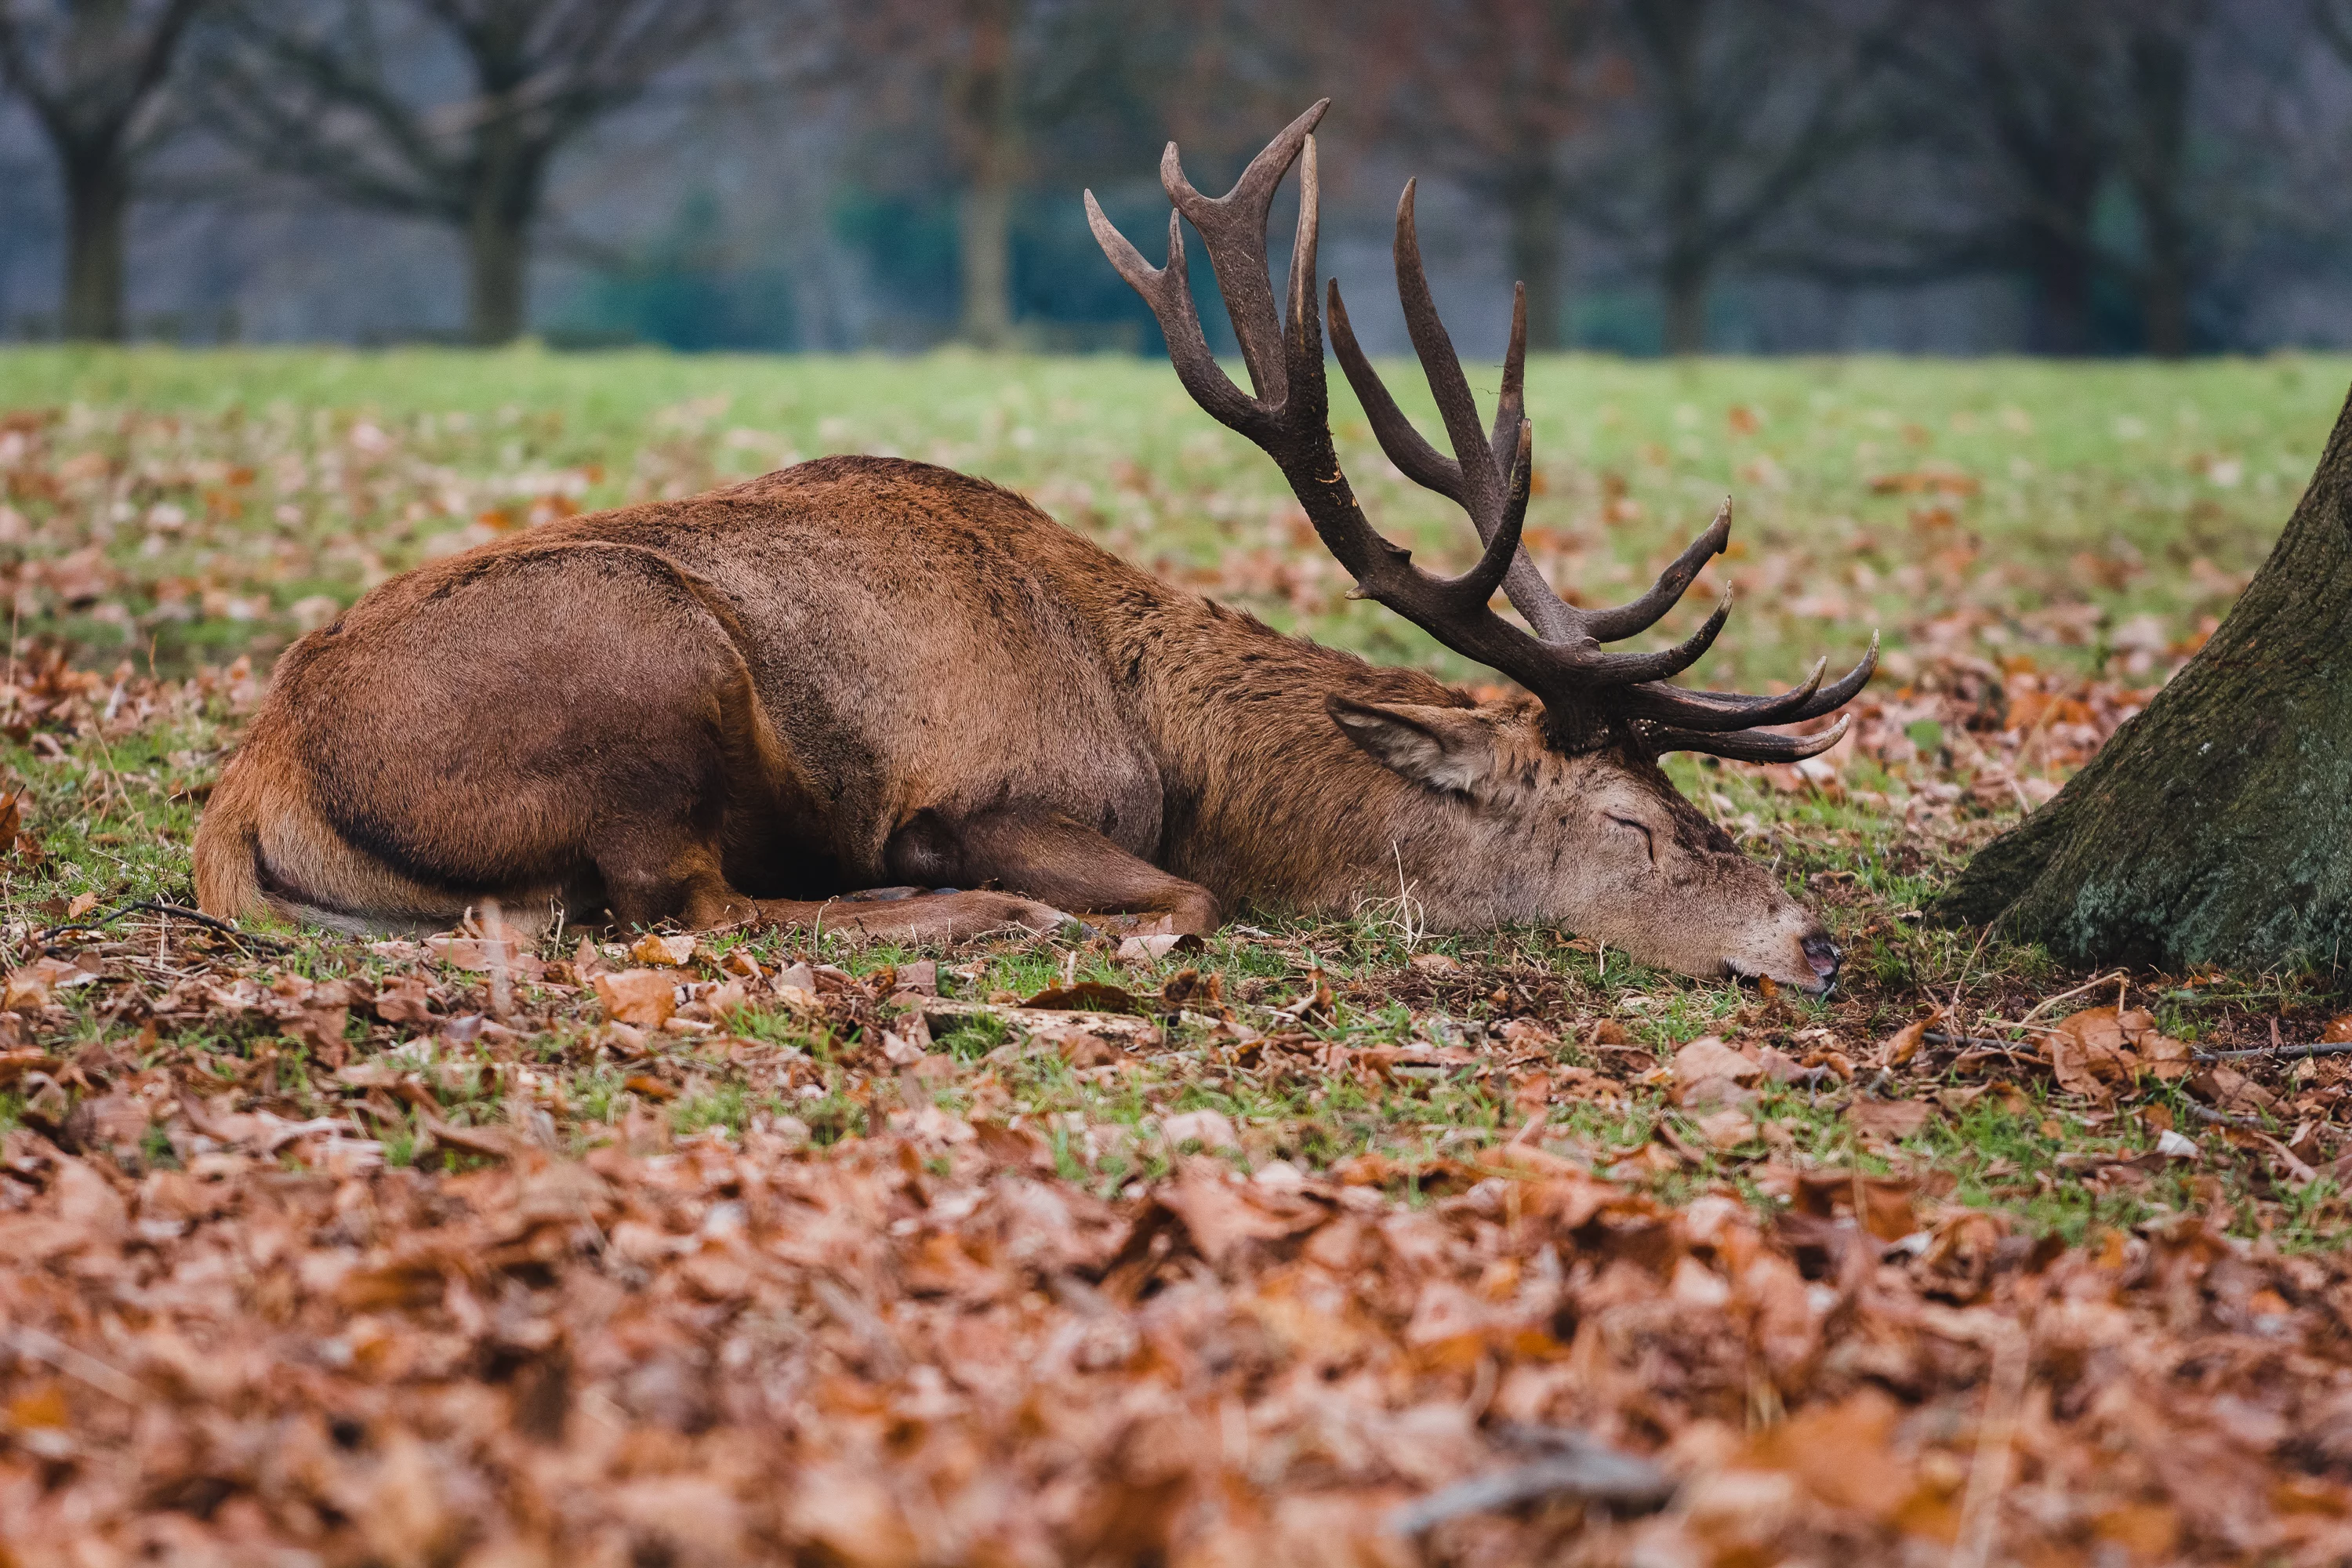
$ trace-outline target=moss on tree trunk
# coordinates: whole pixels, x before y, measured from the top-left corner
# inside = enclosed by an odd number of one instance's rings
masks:
[[[2273,553],[2210,642],[2045,807],[1984,848],[1939,900],[1936,912],[1952,921],[1999,921],[2004,935],[2040,942],[2071,962],[2256,967],[2286,963],[2333,966],[2352,953],[2352,402],[2337,420],[2314,478]]]

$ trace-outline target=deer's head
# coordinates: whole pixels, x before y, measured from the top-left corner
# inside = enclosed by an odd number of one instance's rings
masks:
[[[1456,577],[1433,575],[1370,524],[1341,469],[1330,437],[1316,271],[1318,184],[1313,132],[1329,100],[1311,107],[1260,153],[1224,197],[1205,198],[1186,180],[1171,142],[1160,174],[1173,204],[1167,265],[1152,268],[1086,195],[1090,225],[1113,265],[1155,311],[1181,383],[1208,413],[1263,447],[1280,468],[1325,545],[1357,581],[1353,595],[1384,604],[1454,650],[1514,679],[1533,699],[1467,708],[1371,707],[1335,701],[1330,716],[1359,745],[1418,788],[1448,801],[1465,838],[1463,866],[1494,879],[1496,910],[1560,922],[1652,963],[1704,977],[1765,976],[1820,992],[1834,980],[1837,956],[1820,923],[1668,784],[1654,759],[1675,749],[1751,761],[1794,762],[1833,746],[1846,724],[1801,737],[1762,728],[1824,716],[1858,694],[1874,668],[1878,643],[1849,674],[1825,686],[1822,661],[1794,690],[1771,697],[1696,690],[1667,684],[1706,653],[1729,616],[1728,587],[1706,621],[1683,644],[1649,654],[1605,649],[1662,619],[1729,537],[1729,504],[1639,599],[1611,609],[1573,606],[1549,586],[1519,543],[1530,488],[1532,428],[1524,413],[1525,297],[1518,289],[1496,420],[1486,430],[1424,279],[1409,182],[1398,207],[1394,258],[1405,321],[1447,432],[1452,456],[1438,452],[1405,418],[1355,340],[1335,280],[1328,293],[1330,342],[1386,455],[1407,477],[1462,506],[1485,546],[1476,563]],[[1253,387],[1244,395],[1208,350],[1189,286],[1180,220],[1190,220],[1206,247]],[[1300,166],[1299,214],[1284,313],[1277,310],[1265,252],[1266,212],[1292,165]],[[1526,625],[1507,621],[1490,604],[1499,589]]]

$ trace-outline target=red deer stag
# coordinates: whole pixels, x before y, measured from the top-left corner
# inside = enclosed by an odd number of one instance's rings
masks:
[[[1383,668],[1289,637],[1122,563],[992,484],[910,461],[828,457],[698,498],[572,518],[408,572],[294,645],[212,800],[194,846],[199,901],[215,916],[274,914],[354,930],[434,927],[493,897],[509,910],[604,908],[618,923],[784,921],[921,940],[1059,921],[1061,910],[1139,913],[1202,932],[1241,900],[1336,913],[1404,886],[1434,930],[1556,921],[1662,967],[1828,988],[1838,957],[1821,924],[1668,784],[1653,759],[1676,747],[1749,759],[1801,759],[1837,739],[1754,731],[1829,712],[1860,690],[1873,665],[1772,698],[1685,690],[1664,683],[1700,657],[1724,623],[1723,605],[1683,645],[1656,654],[1601,650],[1663,617],[1727,536],[1727,511],[1633,605],[1590,611],[1554,595],[1518,545],[1531,463],[1517,316],[1495,429],[1488,437],[1423,280],[1407,186],[1395,247],[1404,311],[1454,449],[1444,458],[1414,433],[1369,367],[1332,289],[1331,340],[1392,461],[1468,512],[1485,546],[1462,576],[1432,576],[1370,526],[1339,470],[1330,437],[1316,279],[1316,106],[1262,152],[1225,198],[1199,195],[1168,149],[1163,181],[1206,244],[1255,390],[1244,395],[1213,363],[1188,292],[1177,221],[1165,268],[1150,268],[1087,201],[1097,237],[1159,316],[1186,390],[1276,459],[1325,543],[1369,595],[1530,693],[1482,703],[1417,671]],[[1304,152],[1286,325],[1277,312],[1265,254],[1268,204]],[[1488,607],[1499,586],[1532,632]]]

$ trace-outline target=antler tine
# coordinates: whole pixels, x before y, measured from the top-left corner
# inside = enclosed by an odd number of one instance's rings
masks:
[[[1524,400],[1524,374],[1527,332],[1527,309],[1525,282],[1515,282],[1512,320],[1497,406],[1490,443],[1497,468],[1508,465],[1517,439],[1517,427],[1525,421]]]
[[[1531,432],[1524,429],[1514,460],[1510,493],[1492,538],[1486,541],[1477,563],[1457,577],[1437,578],[1400,560],[1396,564],[1410,576],[1366,585],[1364,595],[1373,597],[1423,625],[1448,646],[1465,652],[1458,645],[1465,631],[1475,634],[1467,639],[1487,650],[1477,656],[1503,670],[1524,661],[1512,659],[1513,643],[1524,650],[1529,640],[1487,609],[1488,601],[1515,563],[1523,559],[1519,546],[1529,488]]]
[[[1273,196],[1329,105],[1328,97],[1307,109],[1255,157],[1227,195],[1214,199],[1200,194],[1182,173],[1176,142],[1169,142],[1161,162],[1161,182],[1177,210],[1195,226],[1206,248],[1257,399],[1269,407],[1280,405],[1287,393],[1282,325],[1272,291],[1265,244],[1266,218]]]
[[[1767,697],[1689,689],[1665,686],[1633,689],[1622,695],[1622,707],[1630,715],[1701,732],[1727,732],[1759,725],[1799,721],[1836,710],[1861,692],[1875,670],[1880,639],[1874,631],[1867,652],[1853,669],[1825,688],[1820,685],[1827,659],[1818,659],[1807,680],[1790,692]]]
[[[1230,380],[1208,348],[1190,288],[1180,218],[1171,212],[1168,262],[1154,268],[1106,216],[1089,188],[1083,194],[1090,228],[1116,270],[1142,297],[1159,322],[1181,384],[1209,414],[1230,427],[1255,440],[1266,426],[1266,411]]]
[[[1461,594],[1466,608],[1473,605],[1482,608],[1516,566],[1527,560],[1519,545],[1531,489],[1532,426],[1522,420],[1512,458],[1504,509],[1474,568],[1446,584]]]
[[[1580,612],[1581,630],[1603,642],[1621,639],[1651,626],[1675,606],[1709,559],[1726,549],[1731,526],[1732,502],[1727,496],[1709,528],[1695,540],[1660,575],[1652,587],[1639,598],[1619,607]]]
[[[1685,751],[1756,763],[1793,763],[1824,752],[1843,739],[1851,725],[1851,716],[1843,716],[1829,729],[1815,734],[1798,736],[1767,732],[1706,733],[1663,728],[1650,730],[1643,737],[1652,752]]]
[[[1333,348],[1384,453],[1410,480],[1465,507],[1484,542],[1492,539],[1492,524],[1473,507],[1467,494],[1463,464],[1436,451],[1401,409],[1359,345],[1335,279],[1328,288],[1329,329]],[[1509,563],[1500,586],[1542,639],[1559,642],[1580,635],[1576,611],[1558,596],[1523,551]],[[1508,474],[1526,424],[1522,398],[1525,320],[1522,287],[1514,316],[1512,342],[1490,448],[1495,469]],[[1483,452],[1472,467],[1487,458]]]
[[[1285,410],[1295,417],[1310,417],[1328,425],[1328,391],[1322,367],[1323,332],[1317,308],[1317,268],[1319,231],[1319,181],[1316,139],[1310,134],[1305,138],[1300,162],[1299,205],[1288,277],[1285,348],[1288,383],[1292,395]]]
[[[1835,710],[1860,694],[1874,673],[1880,651],[1880,633],[1874,628],[1865,655],[1852,670],[1836,681],[1822,689],[1803,709],[1792,717],[1798,720],[1818,717]]]
[[[1462,469],[1456,461],[1439,453],[1419,432],[1395,402],[1358,343],[1336,278],[1328,286],[1328,328],[1333,348],[1384,453],[1410,480],[1461,505],[1464,501]]]
[[[1604,652],[1588,637],[1569,643],[1539,642],[1547,668],[1529,687],[1542,697],[1556,692],[1570,698],[1601,688],[1618,688],[1664,680],[1688,668],[1707,651],[1727,620],[1734,596],[1727,584],[1712,614],[1689,638],[1671,648],[1648,654]]]
[[[1504,592],[1541,639],[1553,642],[1569,640],[1581,634],[1581,613],[1567,603],[1551,586],[1523,550],[1504,579]],[[1507,465],[1518,430],[1528,426],[1524,406],[1524,378],[1527,331],[1526,289],[1523,282],[1515,282],[1512,321],[1491,443],[1497,467]],[[1527,501],[1523,495],[1516,502],[1523,508]]]
[[[1826,658],[1818,658],[1804,680],[1790,692],[1769,696],[1691,690],[1664,685],[1633,688],[1622,695],[1621,706],[1630,716],[1664,722],[1701,732],[1727,732],[1764,724],[1794,721],[1816,695],[1826,669]]]
[[[1475,404],[1455,351],[1429,289],[1418,244],[1414,210],[1418,180],[1408,180],[1398,205],[1393,254],[1398,290],[1409,334],[1451,442],[1461,478],[1461,503],[1470,513],[1483,538],[1496,525],[1503,500],[1501,467],[1479,426]]]

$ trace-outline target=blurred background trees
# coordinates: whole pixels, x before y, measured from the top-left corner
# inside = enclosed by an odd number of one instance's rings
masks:
[[[476,343],[504,343],[524,330],[531,242],[552,160],[580,132],[638,97],[655,79],[719,35],[730,16],[732,0],[425,0],[381,5],[361,0],[310,7],[282,0],[216,0],[192,83],[206,127],[259,168],[289,174],[314,186],[323,198],[442,225],[460,238],[466,258],[466,335]]]
[[[1525,279],[1536,344],[1654,353],[1866,349],[2161,354],[2351,342],[2352,0],[1181,0],[1151,8],[1073,0],[0,0],[0,335],[501,342],[531,331],[560,344],[653,341],[690,347],[1157,349],[1157,331],[1094,253],[1076,201],[1087,184],[1125,221],[1151,216],[1159,147],[1175,135],[1205,185],[1314,96],[1333,95],[1326,230],[1334,269],[1384,277],[1388,218],[1403,176],[1422,175],[1438,289],[1490,298]],[[1494,310],[1465,316],[1467,348],[1502,331]]]
[[[62,208],[59,323],[68,337],[112,341],[123,335],[125,234],[134,163],[167,122],[164,88],[183,37],[205,0],[0,0],[0,79],[30,111],[53,156]]]

